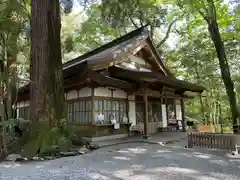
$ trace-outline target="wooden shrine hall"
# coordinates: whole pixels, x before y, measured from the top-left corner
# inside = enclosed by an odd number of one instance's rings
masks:
[[[68,110],[68,120],[70,124],[76,126],[78,130],[77,134],[82,137],[86,137],[92,140],[99,140],[124,137],[131,135],[136,129],[136,127],[142,127],[144,131],[145,136],[164,130],[171,130],[176,123],[181,130],[185,131],[184,112],[184,98],[188,92],[201,93],[205,89],[198,85],[177,79],[164,64],[163,60],[158,53],[146,27],[142,27],[117,39],[81,56],[69,61],[63,65],[63,69],[65,96]],[[17,116],[23,118],[28,119],[29,115],[29,84],[19,89],[19,95],[17,105]]]

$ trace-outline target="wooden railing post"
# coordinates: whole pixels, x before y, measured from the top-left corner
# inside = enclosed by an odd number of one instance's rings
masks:
[[[193,146],[192,133],[188,133],[188,148],[192,148]]]

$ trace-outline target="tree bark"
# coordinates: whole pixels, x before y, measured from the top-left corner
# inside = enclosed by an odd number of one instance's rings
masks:
[[[61,51],[60,32],[61,26],[59,1],[55,0],[31,0],[31,13],[32,17],[31,22],[31,39],[32,43],[31,52],[31,69],[30,76],[31,80],[30,89],[30,119],[34,122],[41,122],[39,121],[49,122],[49,127],[58,126],[59,119],[65,118],[65,104],[63,84],[62,66]]]
[[[200,92],[199,97],[201,108],[202,118],[204,118],[205,120],[204,106],[202,96]],[[199,74],[198,69],[199,68],[195,67],[196,76],[197,80],[197,83],[200,84],[200,78]],[[205,121],[206,124],[206,119]]]
[[[240,117],[238,111],[237,107],[237,103],[236,94],[234,90],[234,84],[231,78],[231,74],[229,68],[224,45],[223,41],[222,41],[218,26],[217,22],[213,19],[210,19],[207,21],[208,25],[208,29],[210,34],[216,50],[221,72],[221,74],[225,87],[229,100],[232,116],[232,121],[233,129],[234,133],[237,133],[238,130],[237,119],[238,118]]]

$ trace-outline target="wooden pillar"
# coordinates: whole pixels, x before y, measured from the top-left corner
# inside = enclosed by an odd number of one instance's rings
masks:
[[[167,123],[166,121],[167,124],[167,128],[169,123],[169,119],[168,106],[168,101],[167,92],[164,97],[165,104],[166,108],[166,115]],[[165,94],[165,90],[164,88],[164,92]]]
[[[144,116],[145,114],[144,125],[144,134],[143,138],[148,138],[149,137],[148,134],[148,95],[147,88],[145,85],[144,90],[144,108],[145,106],[144,110],[145,108]]]
[[[126,113],[125,111],[127,118],[128,121],[126,122],[130,123],[129,110],[129,106],[130,108],[129,103],[129,93],[127,92],[126,106]]]
[[[95,114],[94,101],[95,101],[94,94],[94,87],[91,87],[91,106],[92,110],[91,108],[92,112],[92,124],[95,124]]]
[[[161,121],[163,122],[162,108],[163,102],[163,98],[164,86],[162,86],[160,92],[160,103],[161,117]]]
[[[165,86],[162,86],[160,92],[160,97],[161,95],[160,99],[161,107],[163,103],[164,87]]]
[[[185,125],[185,109],[184,104],[183,95],[181,95],[181,100],[180,98],[181,104],[181,108],[182,122],[182,131],[185,132],[186,132]]]

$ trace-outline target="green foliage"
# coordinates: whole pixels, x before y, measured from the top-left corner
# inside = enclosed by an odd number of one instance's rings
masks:
[[[169,27],[169,23],[173,20],[178,20],[173,29],[178,28],[170,31],[170,38],[173,45],[165,43],[159,51],[164,51],[165,62],[170,69],[174,72],[176,76],[194,83],[200,84],[208,88],[202,96],[202,104],[198,97],[192,100],[188,100],[186,109],[189,116],[201,120],[204,118],[214,123],[218,123],[219,111],[216,104],[220,102],[222,109],[222,114],[225,124],[229,124],[231,113],[226,92],[222,80],[214,45],[209,34],[207,25],[201,13],[207,14],[206,8],[208,5],[206,0],[197,1],[191,0],[177,0],[167,1],[161,0],[141,1],[143,0],[133,1],[105,0],[101,2],[103,3],[91,5],[80,18],[87,17],[78,28],[71,29],[73,42],[73,52],[78,52],[83,53],[91,50],[144,24],[150,24],[150,33],[153,33],[153,39],[157,45],[163,40],[162,32]],[[240,98],[238,80],[240,65],[240,56],[239,41],[240,35],[238,26],[239,20],[239,6],[231,4],[231,7],[223,1],[215,1],[216,11],[216,17],[218,21],[221,36],[225,44],[228,60],[232,76],[236,86],[237,97]],[[209,12],[214,18],[214,14],[209,7]]]
[[[42,142],[40,146],[40,153],[41,155],[52,154],[56,153],[56,148],[54,147],[59,147],[59,150],[64,151],[66,151],[72,146],[71,137],[75,135],[75,131],[73,127],[68,126],[67,121],[66,119],[61,119],[59,122],[59,127],[54,127],[50,129],[49,133],[45,134],[46,135],[42,138]]]
[[[18,123],[18,119],[7,119],[9,120],[0,122],[0,127],[3,128],[13,127],[17,125]]]
[[[38,123],[32,127],[35,132],[35,136],[31,138],[30,142],[25,146],[23,151],[22,154],[28,156],[32,156],[36,155],[37,151],[40,149],[40,155],[57,155],[55,154],[60,152],[58,151],[68,151],[70,147],[71,149],[72,143],[71,139],[75,134],[75,130],[74,128],[69,126],[66,119],[61,119],[59,122],[59,126],[50,128],[48,122],[42,123],[44,122]]]
[[[155,27],[159,27],[167,21],[166,16],[167,11],[167,7],[162,6],[158,1],[154,0],[150,0],[146,1],[142,0],[135,1],[137,0],[128,0],[124,1],[114,0],[115,1],[109,0],[103,0],[101,8],[103,17],[114,27],[122,26],[121,25],[122,23],[124,27],[125,26],[132,23],[135,27],[138,27],[145,24],[150,24]]]
[[[82,24],[81,28],[75,30],[76,32],[74,36],[74,40],[77,44],[76,45],[77,50],[83,53],[89,51],[98,47],[114,39],[115,38],[120,36],[123,31],[124,33],[124,28],[115,29],[109,26],[107,22],[103,21],[101,17],[101,11],[99,5],[93,5],[86,11],[87,17],[88,19],[84,22]]]
[[[60,133],[66,137],[66,138],[70,138],[74,136],[76,132],[76,130],[73,126],[69,126],[67,120],[65,119],[61,119],[59,123]]]
[[[178,1],[180,8],[184,12],[186,20],[190,22],[183,26],[180,32],[182,45],[170,55],[168,55],[169,59],[169,64],[173,65],[175,69],[180,76],[204,85],[209,88],[203,95],[202,102],[203,100],[202,107],[200,102],[193,101],[189,101],[187,108],[188,110],[187,114],[190,114],[194,116],[198,116],[201,114],[201,109],[204,109],[204,116],[209,119],[212,123],[217,123],[219,115],[217,103],[220,103],[222,107],[224,123],[228,124],[231,114],[230,108],[228,104],[228,98],[224,89],[218,61],[212,41],[212,37],[210,36],[205,22],[212,18],[217,20],[221,34],[221,36],[225,43],[226,51],[233,79],[239,72],[239,45],[235,44],[235,37],[239,37],[239,33],[233,24],[236,22],[234,13],[230,9],[228,5],[221,1],[215,1],[215,12],[210,1],[195,1],[189,0],[187,1]],[[182,72],[178,70],[179,65],[184,68]]]

